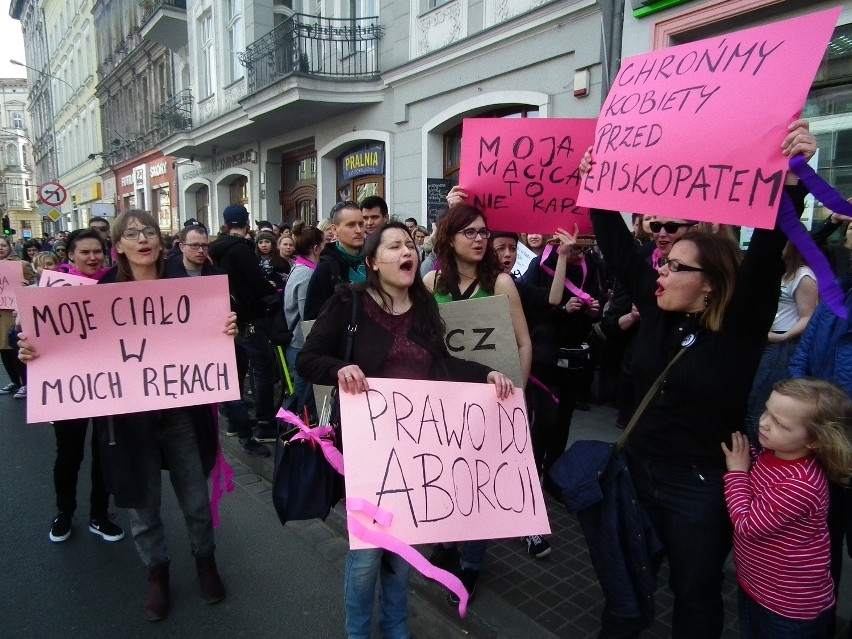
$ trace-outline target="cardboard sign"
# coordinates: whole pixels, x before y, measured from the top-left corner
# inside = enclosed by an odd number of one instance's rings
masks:
[[[80,276],[69,273],[60,272],[48,270],[44,270],[39,280],[39,287],[59,287],[85,285],[94,285],[99,282],[94,279]]]
[[[624,61],[603,106],[595,133],[594,165],[583,184],[578,202],[583,206],[765,228],[773,228],[789,160],[780,151],[789,124],[798,117],[840,13],[840,8],[632,57]]]
[[[211,403],[239,398],[233,338],[222,333],[230,309],[227,276],[134,282],[93,286],[66,286],[46,288],[24,288],[16,292],[23,331],[39,355],[28,364],[27,419],[28,423],[135,412]]]
[[[370,378],[367,393],[340,394],[347,498],[359,497],[395,514],[391,527],[382,530],[409,544],[514,537],[551,532],[533,456],[523,393],[519,389],[505,401],[498,399],[493,385],[394,379]],[[366,527],[379,530],[369,517],[349,512],[348,517],[356,517]],[[371,547],[350,534],[350,548]]]
[[[27,285],[24,280],[22,260],[0,260],[0,310],[15,310],[15,294],[18,289]]]
[[[508,297],[504,295],[439,304],[439,311],[446,324],[445,342],[450,353],[456,357],[481,363],[508,376],[519,390],[523,388],[523,380],[518,349],[510,314]],[[314,392],[317,409],[320,412],[333,387],[314,384]],[[313,325],[313,321],[306,321],[301,324],[306,339]]]
[[[450,354],[462,359],[478,362],[503,373],[511,379],[517,388],[523,388],[523,381],[518,350],[510,313],[508,297],[503,295],[439,304],[439,311],[446,324],[445,342]]]
[[[464,120],[461,152],[460,183],[472,198],[470,203],[485,211],[491,230],[551,234],[558,228],[573,229],[576,222],[583,234],[591,231],[588,210],[577,205],[580,182],[579,163],[585,151],[594,139],[595,119],[518,119],[484,118]]]

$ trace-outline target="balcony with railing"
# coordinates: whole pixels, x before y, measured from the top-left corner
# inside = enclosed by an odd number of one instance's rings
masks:
[[[193,98],[190,90],[186,88],[162,104],[153,114],[153,124],[157,143],[179,132],[192,130],[192,116]]]
[[[143,11],[141,26],[141,37],[147,40],[159,43],[172,50],[178,50],[187,44],[188,37],[186,9],[186,0],[140,0],[139,4]]]
[[[256,124],[280,130],[283,125],[288,130],[313,124],[365,105],[381,102],[383,96],[379,68],[379,43],[383,30],[376,17],[362,18],[323,18],[295,13],[263,37],[249,45],[239,59],[246,68],[246,95],[239,102],[249,119]]]
[[[378,74],[378,42],[383,32],[377,17],[344,19],[340,18],[322,18],[296,13],[260,39],[248,46],[245,53],[241,55],[241,61],[247,68],[249,96],[288,76],[293,75],[346,80],[375,78]]]

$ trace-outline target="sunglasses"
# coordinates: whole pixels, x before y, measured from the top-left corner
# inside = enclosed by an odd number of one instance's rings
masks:
[[[663,223],[654,221],[649,223],[649,226],[652,232],[659,233],[663,228],[669,234],[674,234],[682,227],[691,227],[697,224],[693,222],[685,223],[669,222]]]
[[[674,259],[661,258],[659,261],[659,267],[666,266],[672,272],[704,272],[705,269],[684,264],[678,260]]]

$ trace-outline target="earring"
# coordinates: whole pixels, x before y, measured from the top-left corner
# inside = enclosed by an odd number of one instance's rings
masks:
[[[711,300],[711,298],[707,295],[705,295],[703,299],[706,308],[707,307],[708,307]]]

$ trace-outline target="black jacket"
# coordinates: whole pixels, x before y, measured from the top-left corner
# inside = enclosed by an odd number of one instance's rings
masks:
[[[147,468],[151,447],[156,445],[154,435],[166,410],[188,410],[195,429],[203,469],[207,475],[215,465],[218,444],[216,406],[211,404],[181,408],[148,411],[110,416],[94,417],[93,422],[98,440],[105,483],[109,492],[114,495],[115,506],[125,508],[141,508],[147,506]],[[117,268],[113,268],[104,275],[98,284],[107,284],[116,282]],[[163,468],[167,469],[166,460],[163,458]]]
[[[228,235],[218,239],[210,245],[210,256],[215,265],[227,273],[238,319],[242,323],[253,321],[265,315],[268,304],[268,296],[276,294],[276,290],[267,280],[259,265],[255,252],[254,245],[250,240],[234,235]]]
[[[307,291],[304,312],[304,320],[313,320],[317,319],[324,305],[333,295],[337,285],[350,282],[349,277],[350,264],[340,252],[335,244],[330,244],[323,250],[320,262],[313,274],[309,283]]]
[[[725,470],[720,442],[729,442],[731,432],[744,424],[748,396],[778,304],[779,283],[784,271],[781,253],[787,239],[781,229],[755,231],[747,253],[739,269],[734,294],[724,316],[722,330],[717,332],[699,330],[696,317],[681,313],[660,310],[656,302],[658,272],[641,258],[629,231],[617,213],[591,210],[596,237],[607,263],[639,309],[642,320],[634,346],[633,369],[636,399],[642,398],[691,333],[698,338],[670,372],[662,390],[644,412],[627,445],[632,454],[664,465]],[[805,188],[785,187],[799,211],[803,211]]]

